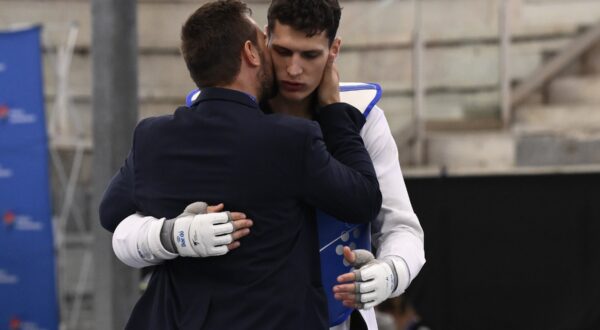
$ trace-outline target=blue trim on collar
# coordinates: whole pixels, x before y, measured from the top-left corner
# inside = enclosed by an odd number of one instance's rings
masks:
[[[196,89],[189,92],[186,97],[186,104],[189,108],[195,102],[194,98],[196,95],[196,101],[197,99],[197,93],[199,96],[200,90],[198,89]]]
[[[370,112],[378,102],[381,98],[382,94],[382,89],[380,85],[376,83],[359,83],[351,85],[340,86],[340,92],[344,92],[364,90],[376,90],[376,94],[372,101],[368,105],[363,114],[366,119]]]

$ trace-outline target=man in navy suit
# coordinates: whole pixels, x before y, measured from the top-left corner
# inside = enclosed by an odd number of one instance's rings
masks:
[[[273,80],[270,59],[264,34],[249,17],[249,9],[237,0],[214,2],[204,5],[191,16],[182,28],[182,51],[191,76],[202,91],[201,97],[189,108],[181,107],[172,115],[146,119],[139,123],[135,131],[130,155],[107,189],[100,210],[101,224],[111,231],[126,215],[139,211],[153,217],[136,248],[137,253],[156,255],[169,260],[157,266],[146,291],[135,307],[127,325],[128,329],[328,329],[326,300],[321,282],[314,206],[354,224],[368,222],[376,217],[382,203],[375,171],[358,132],[366,122],[361,113],[350,105],[339,103],[338,80],[331,55],[319,94],[318,123],[295,117],[263,114],[256,102],[269,94]],[[240,210],[253,219],[253,234],[245,238],[244,249],[237,249],[219,258],[188,258],[204,248],[202,244],[201,216],[176,218],[181,209],[198,199],[211,203],[223,202],[231,209]],[[215,233],[231,223],[232,215],[214,214],[211,219]],[[225,237],[221,244],[232,242]]]

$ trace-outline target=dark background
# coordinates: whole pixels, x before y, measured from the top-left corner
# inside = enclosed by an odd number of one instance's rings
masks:
[[[411,178],[406,180],[411,201],[425,231],[426,264],[406,294],[425,322],[432,330],[449,329],[600,329],[600,174],[576,174],[572,175],[535,175]]]

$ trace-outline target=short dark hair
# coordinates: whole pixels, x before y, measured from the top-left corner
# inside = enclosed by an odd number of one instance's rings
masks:
[[[268,26],[270,31],[274,28],[275,20],[283,24],[288,25],[295,29],[306,33],[307,37],[311,37],[325,30],[330,44],[331,45],[337,33],[341,16],[341,8],[337,0],[273,0],[268,10]]]
[[[245,3],[237,0],[220,0],[204,4],[187,19],[181,30],[181,50],[188,69],[192,78],[199,88],[228,84],[232,82],[240,71],[241,63],[240,55],[246,41],[250,40],[253,44],[257,45],[256,27],[246,18],[252,13]]]

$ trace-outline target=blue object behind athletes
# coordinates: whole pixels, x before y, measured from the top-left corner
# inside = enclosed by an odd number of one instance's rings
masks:
[[[370,233],[370,228],[369,224],[356,225],[347,223],[339,220],[321,211],[317,211],[319,240],[321,263],[322,281],[328,301],[328,313],[330,325],[332,327],[340,324],[348,318],[353,310],[342,305],[342,303],[334,298],[332,289],[337,283],[337,277],[342,274],[349,272],[352,267],[345,262],[343,256],[343,246],[349,246],[353,249],[362,249],[371,250]],[[340,86],[340,92],[345,93],[350,93],[356,91],[372,90],[375,92],[371,99],[367,100],[366,106],[360,109],[366,118],[372,109],[380,99],[382,92],[380,85],[373,83],[349,83]],[[189,92],[186,98],[186,103],[189,108],[199,96],[201,91],[197,89]]]
[[[35,27],[22,30],[0,32],[0,305],[0,329],[36,329],[55,330],[58,325],[58,307],[55,288],[55,274],[49,190],[47,137],[45,127],[43,85],[41,62],[40,27]]]

